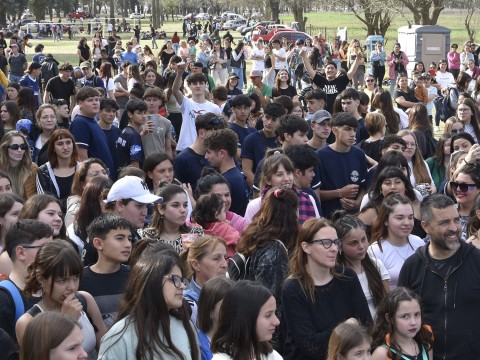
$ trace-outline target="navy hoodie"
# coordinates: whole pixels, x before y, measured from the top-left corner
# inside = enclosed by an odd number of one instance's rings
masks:
[[[403,286],[411,289],[419,295],[422,301],[424,322],[432,327],[434,337],[433,354],[434,360],[467,360],[480,359],[480,347],[478,341],[478,334],[480,323],[480,250],[471,245],[461,241],[461,245],[456,254],[454,261],[450,264],[451,268],[444,279],[431,264],[432,260],[427,252],[429,245],[418,248],[413,256],[407,259],[401,270],[398,281],[398,286]]]

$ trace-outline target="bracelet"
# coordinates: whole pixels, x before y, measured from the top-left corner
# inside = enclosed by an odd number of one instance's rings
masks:
[[[341,198],[342,198],[340,191],[340,189],[337,189],[337,191],[340,199]]]

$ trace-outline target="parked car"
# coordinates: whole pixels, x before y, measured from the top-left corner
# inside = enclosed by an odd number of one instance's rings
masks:
[[[129,16],[130,19],[140,19],[145,18],[145,14],[141,13],[131,13]]]
[[[37,33],[39,29],[39,27],[38,23],[34,22],[31,20],[28,21],[30,22],[23,24],[25,25],[20,26],[20,30],[21,30],[27,33]]]
[[[86,12],[77,12],[73,13],[70,13],[66,16],[69,21],[73,19],[79,19],[83,18],[84,19],[88,19],[93,17],[90,13]]]
[[[204,21],[209,20],[211,16],[209,15],[211,14],[205,13],[200,13],[196,15],[195,18],[198,21]]]
[[[262,21],[254,23],[254,25],[250,26],[246,26],[240,31],[241,33],[241,35],[245,35],[249,32],[256,29],[259,26],[263,26],[265,27],[270,24],[274,24],[274,21]]]
[[[271,38],[269,42],[271,43],[274,40],[280,40],[281,42],[282,37],[285,37],[288,43],[295,43],[297,39],[301,39],[306,40],[307,38],[311,40],[313,40],[311,36],[303,32],[299,31],[289,30],[285,30],[287,31],[280,31],[274,34]]]
[[[259,38],[263,38],[264,42],[269,42],[272,37],[277,33],[280,32],[290,31],[293,29],[286,27],[275,27],[268,29],[266,28],[259,31],[254,31],[253,35],[252,36],[251,41],[256,42]]]
[[[229,20],[235,20],[239,18],[244,18],[243,16],[232,12],[225,12],[220,15],[220,18],[225,22]]]
[[[21,20],[32,20],[32,21],[36,20],[35,16],[32,14],[28,12],[26,12],[21,16]]]
[[[224,23],[222,29],[224,30],[228,30],[235,29],[240,26],[245,25],[247,21],[246,19],[238,19],[236,20],[230,20]]]

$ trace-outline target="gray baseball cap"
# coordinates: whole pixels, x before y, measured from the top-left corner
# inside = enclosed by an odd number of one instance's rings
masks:
[[[323,110],[318,110],[318,111],[314,113],[311,119],[312,122],[321,123],[326,120],[331,120],[332,116],[328,111],[321,109]]]

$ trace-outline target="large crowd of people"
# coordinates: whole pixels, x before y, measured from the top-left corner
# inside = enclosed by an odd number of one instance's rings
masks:
[[[0,43],[0,345],[2,359],[69,359],[288,360],[418,359],[427,360],[480,359],[474,338],[480,317],[475,310],[480,299],[480,86],[477,50],[467,41],[461,54],[454,43],[448,56],[427,68],[420,60],[408,74],[408,59],[397,42],[389,54],[379,42],[373,54],[365,54],[359,40],[329,42],[321,35],[289,44],[285,39],[249,44],[211,27],[199,32],[191,28],[166,40],[157,54],[137,37],[122,40],[113,29],[105,40],[98,31],[91,39],[79,39],[78,64],[60,63],[38,43],[30,60],[18,33]],[[390,91],[383,87],[386,72],[390,78]]]

